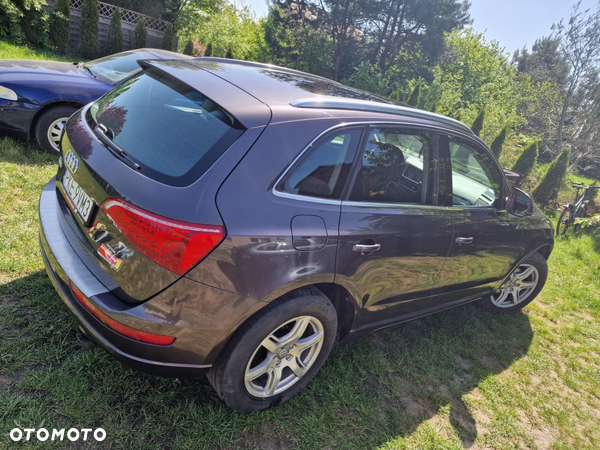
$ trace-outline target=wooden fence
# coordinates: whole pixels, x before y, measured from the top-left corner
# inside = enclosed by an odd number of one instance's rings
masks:
[[[157,48],[161,47],[162,40],[167,24],[165,21],[130,10],[120,8],[122,17],[121,24],[123,36],[123,50],[129,50],[133,48],[133,44],[135,40],[135,27],[140,17],[144,18],[147,31],[146,47]],[[98,36],[100,53],[102,53],[106,45],[111,18],[116,8],[116,6],[107,3],[99,2],[99,15]],[[69,38],[71,47],[75,49],[80,45],[81,35],[80,31],[81,11],[83,0],[71,0],[70,5],[70,34]],[[48,2],[48,8],[50,8],[56,3],[52,0]]]

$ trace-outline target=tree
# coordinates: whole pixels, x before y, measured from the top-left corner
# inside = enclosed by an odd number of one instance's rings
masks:
[[[533,190],[532,195],[535,201],[543,205],[546,205],[557,197],[565,176],[567,172],[570,153],[569,149],[563,149],[560,155],[552,162],[540,184]]]
[[[336,80],[349,79],[360,65],[366,61],[384,75],[391,71],[407,79],[420,77],[431,80],[431,69],[444,50],[444,35],[469,23],[468,2],[463,0],[307,0],[301,2],[290,0],[274,0],[271,4],[267,25],[266,39],[277,60],[287,65],[285,59],[304,64],[309,64],[308,53],[317,58],[319,71],[312,72],[329,76]]]
[[[49,31],[49,38],[52,44],[59,53],[67,53],[69,48],[70,20],[70,4],[69,0],[57,0],[50,14]]]
[[[369,49],[372,63],[377,63],[382,71],[386,72],[395,64],[401,64],[413,59],[417,55],[425,62],[424,67],[431,66],[441,55],[444,49],[444,34],[460,29],[472,22],[468,13],[469,2],[459,0],[421,0],[416,2],[408,0],[384,0],[376,2],[368,1],[368,9],[367,30],[374,43]],[[429,77],[422,72],[425,78]],[[430,13],[435,10],[435,14]]]
[[[498,135],[493,140],[490,147],[497,159],[500,157],[505,140],[507,136],[508,131],[508,127],[503,127]]]
[[[554,25],[555,36],[559,43],[559,47],[565,59],[569,72],[564,88],[564,98],[558,122],[556,145],[558,149],[562,148],[564,128],[570,106],[574,96],[588,74],[597,72],[600,59],[600,8],[590,15],[588,10],[580,12],[580,2],[574,4],[574,8],[567,24],[562,21]]]
[[[168,23],[165,30],[162,41],[161,46],[162,49],[170,51],[173,51],[174,47],[175,36],[173,24],[172,23]]]
[[[81,36],[81,53],[84,58],[91,59],[97,56],[98,50],[98,26],[99,18],[98,5],[98,0],[84,0],[81,12],[81,20],[80,24]]]
[[[476,117],[471,127],[471,128],[473,132],[476,136],[480,136],[480,134],[482,130],[485,117],[485,110],[483,109],[482,108]]]
[[[535,165],[538,155],[538,141],[535,141],[528,146],[521,154],[512,168],[512,170],[520,174],[525,178],[527,178],[533,169]]]
[[[420,81],[415,84],[415,85],[409,97],[406,102],[407,104],[411,106],[418,107],[420,99],[421,93],[421,83]]]
[[[223,4],[220,8],[216,8],[212,13],[199,16],[196,11],[190,10],[186,7],[176,23],[177,34],[181,40],[191,38],[199,42],[211,43],[212,56],[224,56],[228,48],[233,49],[236,58],[258,61],[273,61],[266,55],[267,48],[262,21],[258,20],[252,10],[248,6],[238,7],[228,4]],[[191,18],[197,18],[193,22]]]
[[[121,13],[120,8],[116,7],[112,15],[107,38],[106,51],[108,55],[121,52],[123,49],[123,38],[121,24]]]
[[[146,30],[144,18],[140,17],[136,24],[135,32],[134,48],[142,48],[146,47],[147,30]]]
[[[231,48],[228,48],[226,53],[225,58],[232,59],[233,59],[233,53]]]
[[[446,39],[446,49],[439,62],[433,69],[434,81],[423,88],[421,96],[424,105],[436,101],[438,113],[460,119],[468,124],[472,124],[480,111],[485,108],[485,123],[480,135],[485,140],[491,140],[503,127],[508,126],[512,129],[522,126],[525,121],[520,115],[518,107],[532,95],[531,85],[526,82],[527,76],[523,76],[524,80],[517,77],[514,69],[510,65],[503,48],[495,41],[487,42],[483,34],[467,29],[449,34]]]
[[[183,54],[191,56],[194,56],[194,44],[192,40],[193,39],[189,39],[186,44],[183,51]]]

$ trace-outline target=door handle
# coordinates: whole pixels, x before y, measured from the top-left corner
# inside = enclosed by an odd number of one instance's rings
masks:
[[[473,241],[473,237],[459,237],[454,241],[460,245],[467,245],[472,243]]]
[[[372,252],[380,250],[381,246],[381,244],[355,244],[352,249],[355,252],[362,253],[360,254],[372,253]]]

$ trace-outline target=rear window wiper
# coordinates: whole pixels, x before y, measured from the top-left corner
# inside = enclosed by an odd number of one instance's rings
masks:
[[[102,142],[104,144],[114,153],[123,158],[129,162],[131,166],[140,171],[141,166],[135,162],[132,158],[128,156],[126,152],[122,149],[109,138],[107,134],[109,133],[114,136],[111,130],[109,130],[104,124],[99,124],[94,127],[94,132]]]

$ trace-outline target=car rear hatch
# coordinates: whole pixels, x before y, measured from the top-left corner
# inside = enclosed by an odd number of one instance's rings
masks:
[[[213,74],[181,61],[140,61],[143,70],[76,114],[68,121],[62,141],[62,163],[57,174],[57,194],[62,213],[61,220],[83,248],[93,256],[92,273],[106,272],[118,286],[106,286],[124,301],[139,302],[147,299],[176,281],[212,251],[227,234],[215,203],[216,193],[222,182],[256,140],[270,119],[270,109],[253,97]]]

